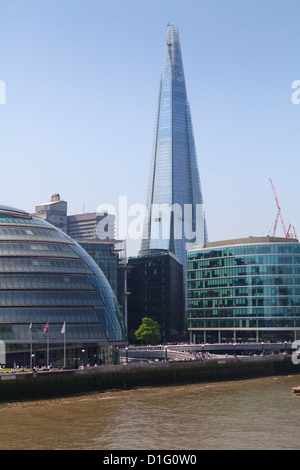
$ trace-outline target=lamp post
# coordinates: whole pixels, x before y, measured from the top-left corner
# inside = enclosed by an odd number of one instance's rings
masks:
[[[124,298],[124,317],[125,331],[128,339],[128,296],[132,293],[127,290],[128,278],[128,271],[133,268],[132,267],[126,263],[128,262],[127,255],[127,250],[126,239],[125,242],[125,256],[122,262],[123,263],[118,266],[118,269],[123,269],[124,271],[124,290],[123,294]]]

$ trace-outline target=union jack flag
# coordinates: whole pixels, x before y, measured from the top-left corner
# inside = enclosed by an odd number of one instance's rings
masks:
[[[49,325],[48,322],[47,322],[43,330],[43,334],[47,333]]]

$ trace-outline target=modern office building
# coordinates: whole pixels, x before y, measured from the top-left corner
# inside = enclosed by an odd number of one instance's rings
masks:
[[[299,337],[300,327],[300,245],[297,239],[288,238],[258,237],[223,241],[212,243],[205,243],[190,250],[187,255],[188,295],[188,327],[191,341],[203,342],[248,341],[293,341]]]
[[[72,239],[93,239],[97,238],[103,240],[111,239],[112,241],[115,237],[115,216],[111,214],[101,214],[96,212],[71,215],[67,215],[67,202],[61,200],[59,194],[55,194],[51,197],[51,201],[36,206],[34,215],[38,216],[59,228],[69,235]]]
[[[35,210],[35,214],[67,233],[67,202],[61,200],[59,194],[54,194],[51,198],[50,202],[43,203],[36,206]]]
[[[178,29],[173,24],[168,28],[166,39],[162,74],[160,84],[158,108],[154,136],[148,187],[147,198],[147,205],[148,213],[145,220],[140,254],[147,253],[149,249],[162,249],[173,252],[184,266],[186,263],[186,253],[187,243],[198,244],[207,241],[207,234],[203,202],[191,116],[190,107],[187,95]]]
[[[6,343],[7,364],[19,363],[27,366],[34,356],[34,363],[41,365],[50,362],[54,365],[62,365],[64,360],[69,365],[75,367],[83,360],[92,363],[111,362],[116,359],[117,347],[126,345],[126,338],[123,319],[120,313],[116,298],[103,273],[97,265],[81,246],[63,232],[39,217],[33,216],[21,210],[0,206],[0,339]]]
[[[67,232],[70,237],[76,239],[94,239],[96,238],[104,240],[108,239],[113,240],[115,237],[115,216],[110,214],[99,214],[95,212],[93,213],[86,213],[74,215],[67,216]],[[103,221],[103,227],[100,225]]]
[[[119,252],[116,248],[119,242],[116,240],[82,239],[76,240],[93,259],[100,268],[107,279],[116,297],[118,297],[118,278],[119,256]]]
[[[127,289],[129,293],[128,298],[128,331],[136,330],[141,325],[143,316],[149,317],[158,322],[161,328],[162,341],[177,341],[181,339],[185,324],[185,284],[184,267],[175,256],[173,253],[162,250],[151,250],[147,256],[129,258],[128,265],[128,280]]]

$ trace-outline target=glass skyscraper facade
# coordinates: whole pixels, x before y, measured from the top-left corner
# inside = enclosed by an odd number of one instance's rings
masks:
[[[118,241],[112,240],[101,240],[97,239],[93,240],[83,239],[76,240],[93,259],[100,268],[103,273],[108,281],[116,297],[118,296],[118,277],[119,255],[118,251],[114,248]]]
[[[167,30],[162,74],[161,76],[157,117],[155,128],[152,153],[147,198],[147,214],[145,222],[140,255],[152,249],[163,249],[173,252],[178,258],[182,264],[186,266],[186,253],[187,243],[201,243],[207,241],[207,234],[201,187],[190,111],[185,82],[178,28],[171,24]]]
[[[248,238],[204,244],[189,251],[187,265],[188,281],[188,326],[192,339],[203,342],[250,341],[295,341],[299,335],[300,329],[300,245],[297,239],[290,239],[267,237],[252,237]]]
[[[0,340],[5,341],[7,353],[18,355],[23,365],[25,359],[28,366],[30,344],[35,352],[35,357],[46,363],[45,356],[47,340],[50,344],[50,361],[62,365],[63,353],[63,342],[66,342],[69,364],[74,366],[79,356],[79,351],[84,350],[89,358],[90,362],[101,362],[111,348],[126,345],[126,338],[123,319],[120,313],[116,298],[105,276],[99,267],[81,246],[62,231],[40,218],[16,209],[0,206]],[[65,338],[61,331],[65,323]],[[47,332],[43,329],[48,324]]]

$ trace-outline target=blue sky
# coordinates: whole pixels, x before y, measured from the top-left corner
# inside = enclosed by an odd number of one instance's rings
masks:
[[[273,1],[268,0],[34,0],[0,0],[0,79],[6,83],[6,104],[0,106],[1,203],[34,212],[35,205],[48,201],[53,193],[58,193],[68,202],[69,214],[95,210],[100,203],[110,203],[118,209],[118,197],[126,194],[129,204],[145,203],[153,133],[167,24],[174,22],[179,28],[187,89],[190,102],[210,241],[254,235],[271,235],[277,211],[269,179],[275,183],[287,225],[292,223],[300,235],[299,188],[300,106],[292,103],[292,82],[300,79],[300,0]],[[277,234],[282,234],[280,225]]]

